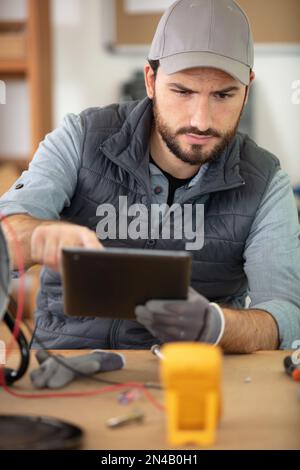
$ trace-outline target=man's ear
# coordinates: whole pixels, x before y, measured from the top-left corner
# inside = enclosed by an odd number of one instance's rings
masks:
[[[245,99],[244,105],[246,105],[247,104],[249,95],[250,89],[255,78],[255,74],[251,69],[250,76],[250,80],[249,84],[247,88],[247,93]]]
[[[147,63],[144,67],[144,73],[145,85],[147,94],[150,99],[153,99],[154,95],[155,83],[155,76],[153,71],[150,65],[148,64]]]

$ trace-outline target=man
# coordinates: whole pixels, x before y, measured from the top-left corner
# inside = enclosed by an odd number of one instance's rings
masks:
[[[79,116],[68,115],[61,126],[45,137],[28,169],[1,200],[0,210],[6,213],[23,246],[27,266],[35,262],[45,264],[41,277],[41,287],[37,302],[36,327],[33,345],[38,346],[40,341],[49,348],[147,348],[156,342],[177,341],[202,341],[220,345],[226,352],[247,353],[262,349],[291,348],[293,341],[300,338],[300,247],[297,214],[289,179],[281,169],[277,158],[236,130],[254,78],[252,36],[246,15],[233,0],[178,0],[166,11],[158,26],[144,71],[148,98],[142,101],[85,110]],[[102,249],[102,245],[181,250],[185,247],[185,239],[155,239],[98,240],[95,232],[99,218],[96,213],[98,205],[111,202],[117,209],[120,196],[127,196],[128,205],[158,203],[204,205],[204,247],[193,251],[192,289],[187,301],[162,301],[156,299],[136,308],[137,321],[65,317],[63,310],[61,280],[58,272],[62,247],[79,246]],[[252,302],[245,308],[247,294]],[[7,233],[10,248],[13,242]]]

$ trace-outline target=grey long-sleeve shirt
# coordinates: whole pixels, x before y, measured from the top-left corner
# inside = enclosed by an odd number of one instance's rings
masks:
[[[293,348],[293,342],[300,339],[300,233],[296,207],[289,176],[281,169],[275,175],[259,207],[245,246],[244,255],[244,270],[248,280],[248,294],[251,300],[249,308],[263,309],[271,314],[278,324],[281,348]],[[58,128],[48,135],[40,145],[27,171],[25,171],[9,191],[0,198],[0,212],[7,215],[26,213],[34,217],[44,219],[58,219],[63,208],[69,205],[76,188],[78,171],[80,167],[83,132],[80,115],[68,114]],[[168,181],[159,169],[150,163],[150,175],[153,192],[153,202],[157,204],[166,203],[168,191]],[[209,165],[205,164],[186,187],[178,188],[175,193],[174,202],[179,199],[182,191],[186,191],[202,178],[203,173],[209,170]],[[233,302],[233,307],[243,307],[238,297]],[[159,194],[155,194],[154,189],[158,184],[163,189]],[[21,190],[15,189],[20,184],[24,185]]]

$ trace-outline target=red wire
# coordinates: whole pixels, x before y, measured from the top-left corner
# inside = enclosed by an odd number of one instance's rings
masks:
[[[103,388],[85,392],[41,393],[29,394],[17,392],[8,387],[5,381],[4,367],[0,365],[0,384],[7,393],[17,398],[35,399],[42,398],[63,398],[67,397],[71,398],[100,395],[101,394],[118,390],[124,388],[132,387],[140,389],[148,400],[160,411],[164,411],[164,406],[157,402],[156,400],[143,384],[132,382],[125,383],[102,387]],[[25,268],[24,257],[22,252],[22,248],[15,232],[8,221],[6,216],[2,215],[0,211],[0,221],[4,222],[8,231],[12,237],[13,243],[16,250],[16,254],[19,274],[20,284],[18,291],[18,303],[16,319],[13,335],[13,339],[8,346],[7,357],[11,351],[13,342],[13,340],[17,340],[20,330],[20,325],[22,321],[24,308],[25,296]]]
[[[57,392],[53,393],[45,393],[27,394],[15,391],[8,387],[4,380],[3,373],[4,369],[2,366],[0,369],[0,382],[6,392],[13,396],[17,398],[35,399],[46,398],[74,398],[90,396],[94,396],[109,392],[113,392],[121,389],[131,387],[140,389],[148,400],[160,411],[164,411],[164,406],[157,402],[156,400],[143,384],[133,382],[129,382],[125,383],[102,387],[103,388],[84,392],[65,392],[61,393]]]

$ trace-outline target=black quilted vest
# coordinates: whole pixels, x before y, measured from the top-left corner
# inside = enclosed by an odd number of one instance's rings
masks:
[[[247,280],[243,268],[243,254],[246,241],[258,207],[269,184],[279,166],[278,158],[256,145],[248,136],[238,134],[224,155],[212,163],[201,181],[186,193],[180,203],[205,204],[205,241],[202,250],[193,251],[192,286],[212,301],[243,307],[247,291]],[[81,166],[78,175],[78,183],[70,205],[63,210],[61,218],[95,229],[99,219],[96,215],[97,205],[109,202],[118,207],[119,196],[127,196],[129,205],[135,203],[151,204],[148,145],[152,121],[152,102],[147,98],[142,101],[111,105],[104,108],[90,108],[81,113],[84,130]],[[141,349],[148,348],[157,341],[143,326],[134,321],[64,316],[62,287],[59,275],[44,267],[41,276],[41,288],[38,296],[36,317],[37,323],[33,345],[38,348],[38,338],[49,348],[88,348]],[[105,246],[124,246],[137,248],[178,250],[185,249],[185,240],[129,240],[105,240]]]

